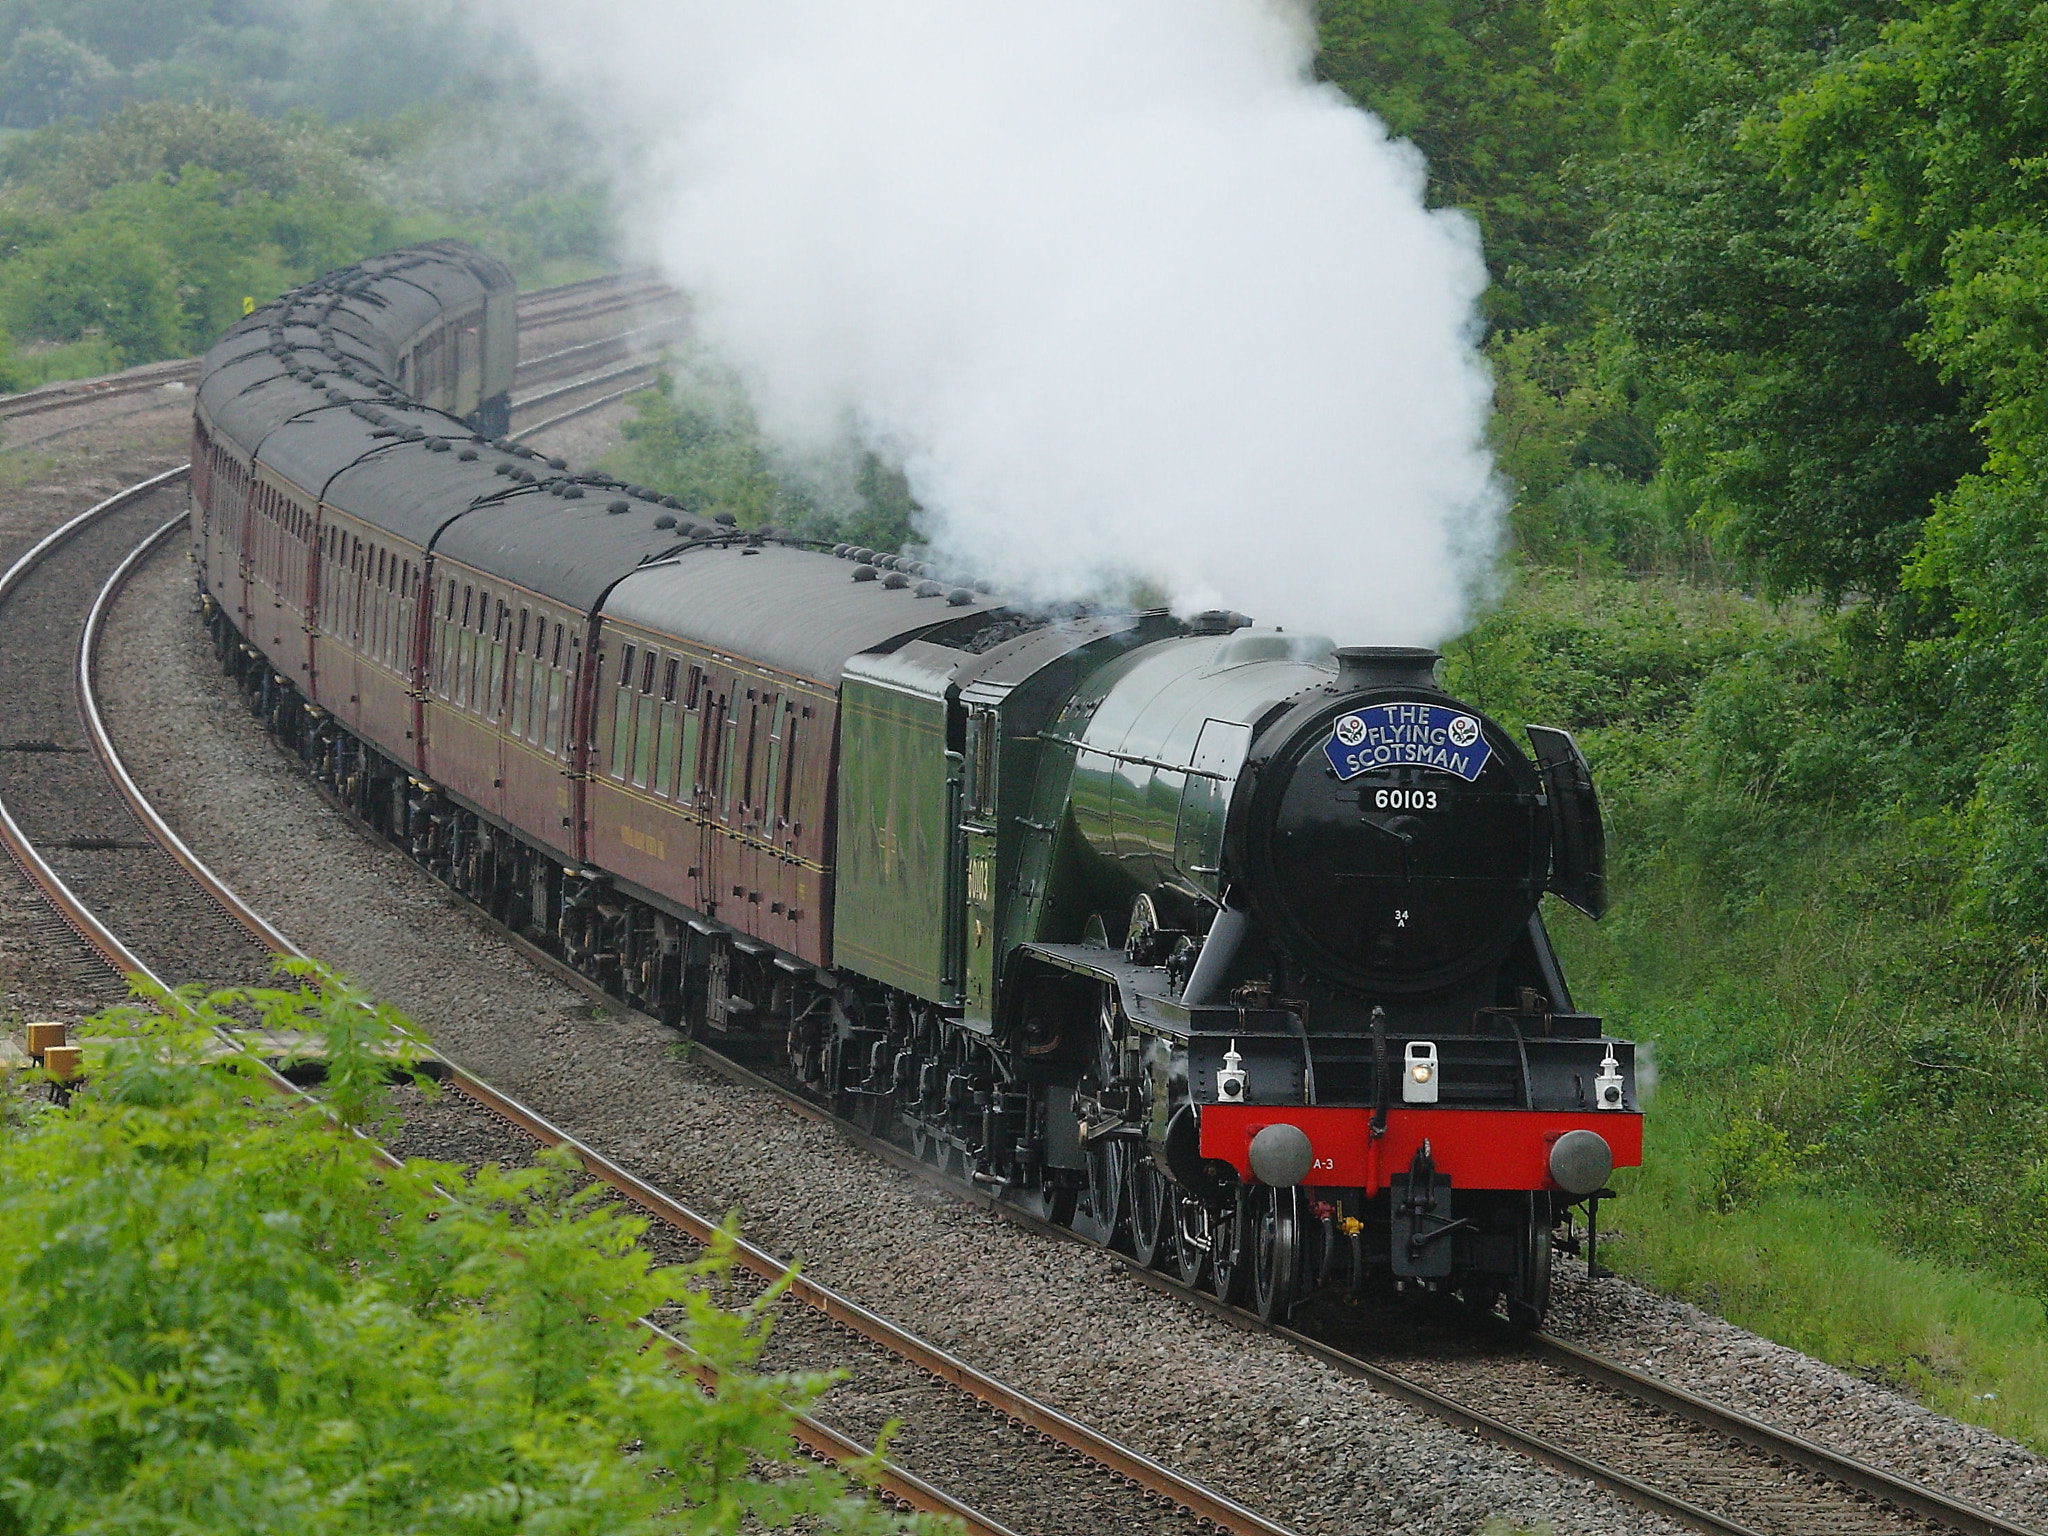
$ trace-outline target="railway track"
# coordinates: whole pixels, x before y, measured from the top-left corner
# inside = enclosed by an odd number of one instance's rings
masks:
[[[650,270],[616,275],[535,291],[521,297],[520,318],[522,332],[535,332],[675,301],[677,293],[668,283]]]
[[[138,973],[166,986],[190,979],[251,983],[266,977],[273,956],[301,952],[206,867],[156,811],[131,778],[101,717],[95,685],[97,648],[108,609],[129,577],[184,521],[162,505],[183,479],[177,469],[109,498],[52,532],[0,577],[0,634],[15,637],[0,698],[0,717],[36,719],[50,730],[49,744],[76,769],[58,791],[45,792],[7,759],[52,752],[0,753],[0,842],[108,973]],[[777,1329],[813,1369],[850,1360],[852,1380],[821,1405],[828,1416],[845,1397],[850,1418],[871,1430],[890,1417],[907,1420],[883,1472],[883,1491],[908,1507],[946,1514],[988,1535],[1073,1529],[1082,1510],[1089,1526],[1159,1534],[1219,1530],[1253,1536],[1286,1536],[1287,1529],[1029,1396],[798,1273],[758,1247],[740,1243],[736,1263],[756,1283],[786,1282],[798,1308],[786,1308]],[[588,1174],[652,1216],[675,1243],[701,1247],[717,1226],[451,1062],[441,1064],[467,1109],[489,1115],[533,1144],[570,1149]],[[860,1440],[814,1419],[799,1426],[806,1447],[832,1461],[867,1454]],[[97,871],[67,860],[65,850],[86,847],[134,854],[147,870]],[[912,1454],[937,1477],[975,1482],[973,1504],[898,1462]],[[98,594],[82,620],[75,610],[81,590]]]

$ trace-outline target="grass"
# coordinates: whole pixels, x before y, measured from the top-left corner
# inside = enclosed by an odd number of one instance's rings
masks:
[[[113,349],[101,338],[89,337],[83,340],[61,344],[32,344],[22,346],[14,355],[15,370],[22,390],[70,379],[93,377],[117,371],[125,366]]]
[[[1450,654],[1446,684],[1505,721],[1566,725],[1580,736],[1606,800],[1614,909],[1598,926],[1562,909],[1546,914],[1580,1003],[1648,1048],[1659,1079],[1649,1106],[1645,1170],[1622,1176],[1610,1262],[1641,1281],[1850,1371],[1900,1387],[1932,1406],[2048,1450],[2048,1012],[2011,963],[2012,938],[1976,928],[1951,900],[1968,855],[1956,794],[1923,792],[1936,751],[1885,737],[1889,712],[1841,683],[1846,642],[1828,616],[1668,579],[1533,573]]]
[[[1786,1188],[1726,1214],[1701,1208],[1687,1175],[1710,1159],[1715,1117],[1666,1094],[1651,1109],[1644,1171],[1623,1176],[1612,1248],[1603,1234],[1602,1259],[1647,1286],[1689,1301],[1746,1328],[1871,1380],[1900,1388],[1938,1411],[1981,1424],[2041,1450],[2048,1450],[2048,1328],[2039,1299],[2016,1291],[1978,1270],[1898,1252],[1884,1212],[1861,1196]]]

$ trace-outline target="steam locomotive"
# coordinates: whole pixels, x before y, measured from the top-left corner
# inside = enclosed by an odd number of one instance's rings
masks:
[[[1546,891],[1596,917],[1604,907],[1601,816],[1583,757],[1565,732],[1531,728],[1527,752],[1497,723],[1441,691],[1429,651],[1350,647],[1254,626],[1241,615],[1026,608],[908,556],[746,529],[503,438],[515,338],[509,274],[470,248],[443,242],[336,272],[248,316],[206,356],[193,427],[192,546],[218,656],[308,768],[436,874],[633,1005],[729,1047],[785,1053],[790,1072],[841,1115],[1006,1198],[1278,1320],[1313,1294],[1419,1288],[1537,1321],[1569,1207],[1601,1198],[1611,1168],[1641,1162],[1633,1047],[1575,1008],[1538,908]]]

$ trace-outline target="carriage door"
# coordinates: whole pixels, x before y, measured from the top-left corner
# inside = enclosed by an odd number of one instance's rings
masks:
[[[986,1027],[992,1025],[998,927],[995,901],[999,716],[994,706],[974,706],[967,720],[961,824],[965,859],[964,997],[966,1022]]]

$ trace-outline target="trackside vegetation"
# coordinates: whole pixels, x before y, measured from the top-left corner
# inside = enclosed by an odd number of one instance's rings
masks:
[[[795,1457],[788,1425],[828,1381],[753,1372],[777,1292],[737,1311],[720,1309],[706,1290],[727,1268],[719,1252],[690,1267],[656,1268],[634,1241],[643,1224],[585,1190],[561,1162],[519,1169],[384,1160],[370,1139],[389,1115],[383,1084],[405,1043],[399,1018],[309,965],[274,990],[146,996],[91,1023],[87,1085],[61,1107],[19,1079],[0,1098],[0,1534],[22,1536],[91,1529],[148,1532],[720,1532],[789,1529],[874,1533],[938,1527],[894,1518],[835,1473]],[[255,1060],[219,1053],[213,1025],[254,1021],[315,1039],[330,1063],[325,1113],[274,1092]],[[675,1367],[637,1320],[654,1313],[719,1375],[715,1393]]]

